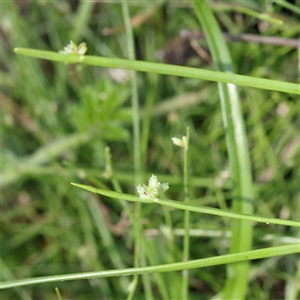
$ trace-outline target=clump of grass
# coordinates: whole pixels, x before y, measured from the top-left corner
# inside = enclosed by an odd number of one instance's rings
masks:
[[[252,298],[297,298],[297,258],[291,254],[299,252],[299,220],[297,152],[298,147],[297,102],[299,87],[297,83],[297,52],[289,47],[236,43],[228,45],[232,60],[232,68],[240,75],[214,72],[213,64],[202,69],[156,64],[155,52],[164,45],[166,37],[175,37],[182,28],[206,30],[209,46],[216,66],[227,72],[226,44],[215,44],[214,39],[220,42],[216,24],[205,29],[213,17],[204,2],[182,8],[171,2],[164,5],[155,3],[123,5],[85,2],[77,3],[54,2],[37,3],[3,3],[3,28],[5,44],[3,54],[3,83],[3,162],[2,241],[2,291],[7,299],[53,298],[55,291],[59,299],[127,298],[144,299],[162,298],[166,299],[191,298],[210,298],[218,294]],[[292,38],[297,31],[298,10],[295,6],[282,2],[262,7],[251,1],[245,6],[229,4],[212,6],[219,21],[231,33],[248,32]],[[169,182],[170,188],[165,195],[175,201],[158,197],[141,199],[135,195],[137,185],[147,181],[153,173],[162,182]],[[130,18],[135,15],[145,16],[145,11],[152,16],[134,31],[138,62],[122,59],[133,55]],[[132,85],[132,75],[126,73],[122,82],[116,83],[107,70],[96,66],[115,68],[119,67],[148,73],[136,73],[136,82]],[[220,104],[217,85],[206,80],[221,83],[239,84],[240,101],[231,89]],[[59,54],[69,41],[86,42],[88,52]],[[172,145],[171,137],[186,135],[189,146],[182,151]],[[121,30],[122,34],[104,37],[100,32],[109,27]],[[241,281],[232,282],[225,269],[239,275]],[[193,98],[179,109],[169,103],[185,102],[187,94]],[[168,106],[161,114],[151,114],[164,103]],[[249,198],[243,192],[245,175],[248,181]],[[69,184],[82,181],[76,185],[96,193],[87,193]],[[12,53],[14,47],[18,53],[45,59],[40,60]],[[279,296],[277,288],[283,285],[286,289]],[[160,16],[168,11],[168,22]],[[251,163],[246,169],[241,167],[247,160]],[[123,35],[123,18],[128,29]],[[239,142],[246,143],[239,152]],[[130,103],[130,96],[139,96]],[[222,123],[222,114],[225,119],[225,129]]]

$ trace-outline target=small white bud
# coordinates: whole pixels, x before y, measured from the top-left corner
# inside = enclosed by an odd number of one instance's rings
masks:
[[[157,177],[154,175],[152,175],[148,182],[148,186],[144,185],[143,186],[139,185],[137,187],[137,191],[141,199],[150,198],[154,199],[158,197],[159,197],[159,195],[167,190],[168,190],[169,186],[168,183],[162,183],[158,182]]]
[[[65,46],[63,50],[59,51],[59,53],[64,54],[77,54],[84,55],[86,53],[87,49],[86,43],[82,43],[78,46],[71,40],[69,44],[66,47]]]
[[[171,138],[174,145],[176,145],[183,148],[187,149],[187,147],[186,136],[183,136],[182,139],[178,138],[175,137]]]
[[[78,46],[77,51],[77,53],[81,55],[83,55],[87,52],[87,48],[86,43],[82,43]]]

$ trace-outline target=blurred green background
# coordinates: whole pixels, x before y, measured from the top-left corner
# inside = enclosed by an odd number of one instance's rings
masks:
[[[2,140],[1,171],[2,175],[1,232],[2,281],[41,276],[133,267],[133,244],[134,240],[132,219],[128,215],[134,206],[85,192],[71,186],[69,182],[79,182],[113,190],[118,183],[123,192],[134,194],[133,145],[129,73],[123,70],[111,70],[83,65],[67,65],[15,55],[12,49],[19,47],[56,51],[62,50],[72,39],[75,43],[86,42],[89,55],[128,58],[120,3],[72,1],[11,1],[2,3],[1,22],[1,85]],[[191,132],[190,163],[192,204],[230,209],[231,201],[228,162],[217,84],[193,79],[142,73],[137,73],[141,127],[143,181],[147,182],[152,173],[162,182],[167,181],[170,185],[167,198],[183,201],[183,158],[181,149],[172,146],[171,137],[182,137],[189,125]],[[300,220],[299,197],[299,96],[241,87],[240,91],[247,129],[255,187],[255,215]],[[202,30],[189,2],[172,1],[160,2],[130,1],[130,13],[133,19],[136,59],[160,63],[159,56],[170,53],[176,58],[174,62],[214,70],[213,64],[197,57],[179,36],[181,29]],[[246,1],[248,2],[210,3],[223,31],[238,35],[243,33],[299,39],[299,9],[296,2]],[[299,58],[297,50],[291,47],[235,42],[229,45],[236,73],[246,75],[299,83]],[[143,245],[147,266],[182,261],[182,244],[183,212],[143,204],[141,223],[143,227]],[[130,277],[73,281],[24,287],[2,291],[3,299],[56,299],[54,288],[58,287],[64,299],[125,299]],[[286,256],[252,262],[248,299],[281,299],[287,296],[289,286],[296,278],[296,256]],[[228,252],[230,220],[204,215],[191,214],[191,259],[201,258],[224,254]],[[222,289],[225,279],[225,265],[190,271],[190,299],[209,299]],[[274,225],[254,224],[254,249],[296,241],[300,230]],[[181,272],[150,275],[152,292],[157,299],[177,299],[180,294]],[[240,7],[267,14],[282,21],[283,25],[271,23],[241,12]],[[115,177],[107,176],[105,147],[110,147]],[[145,299],[141,280],[133,299]],[[199,43],[208,54],[205,40],[199,39]]]

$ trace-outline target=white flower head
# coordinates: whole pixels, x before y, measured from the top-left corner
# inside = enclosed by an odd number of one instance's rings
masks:
[[[72,41],[70,41],[70,42],[63,50],[59,51],[59,53],[64,54],[77,54],[84,55],[86,53],[87,49],[86,43],[82,43],[78,46]]]
[[[174,145],[176,145],[183,148],[187,149],[187,145],[186,136],[183,136],[182,139],[178,138],[175,137],[171,138]]]
[[[81,55],[83,55],[87,52],[87,48],[86,43],[82,43],[78,45],[77,49],[77,53]]]
[[[154,199],[158,197],[159,197],[159,195],[167,190],[168,190],[169,186],[168,183],[162,183],[162,185],[159,181],[158,183],[157,176],[154,175],[153,174],[149,180],[148,185],[147,187],[145,184],[143,186],[139,185],[137,187],[137,191],[141,199],[151,198]]]

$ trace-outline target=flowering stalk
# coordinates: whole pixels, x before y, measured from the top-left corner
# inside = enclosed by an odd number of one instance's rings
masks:
[[[173,143],[178,146],[184,148],[184,190],[185,196],[184,201],[187,205],[189,203],[189,199],[188,178],[188,157],[189,141],[190,133],[189,128],[188,126],[186,136],[183,136],[182,139],[176,138],[172,138]],[[190,228],[190,213],[189,211],[185,211],[184,216],[184,227],[185,232],[184,237],[183,260],[184,261],[188,261],[189,259],[189,250],[190,238],[189,234]],[[183,270],[182,291],[182,299],[187,299],[188,297],[188,286],[189,278],[188,270]]]

